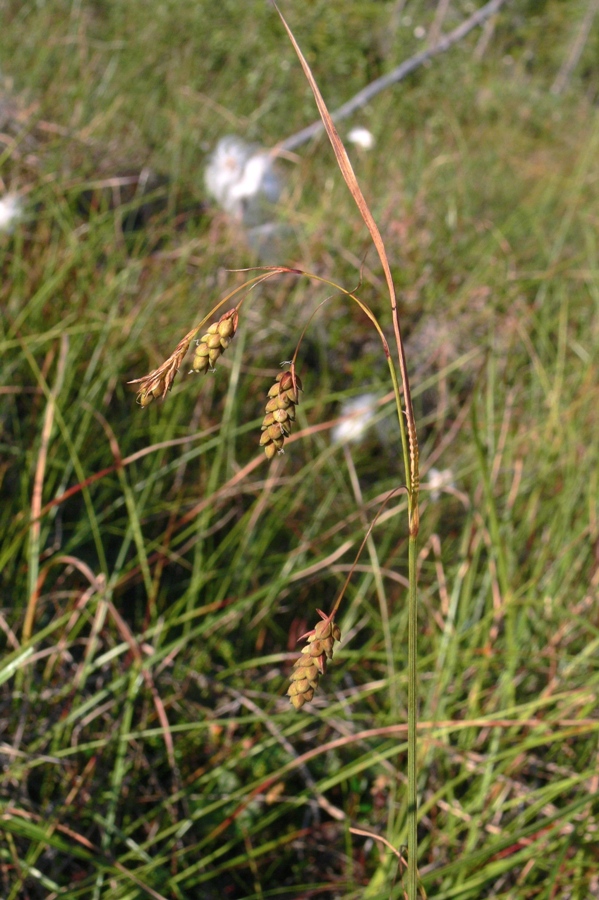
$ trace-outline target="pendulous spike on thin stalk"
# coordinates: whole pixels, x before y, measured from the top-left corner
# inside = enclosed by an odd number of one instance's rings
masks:
[[[318,622],[314,629],[303,635],[300,640],[307,638],[307,645],[302,648],[301,654],[294,664],[293,671],[290,677],[291,683],[287,693],[294,708],[298,710],[307,702],[312,700],[319,681],[320,676],[326,673],[327,660],[332,659],[335,642],[340,640],[341,636],[340,630],[334,621],[334,612],[329,616],[317,609],[322,621]]]
[[[145,409],[155,398],[163,399],[171,388],[175,377],[198,330],[197,326],[181,340],[172,354],[156,369],[147,375],[129,382],[131,384],[138,384],[137,402]],[[208,329],[207,333],[199,340],[193,363],[193,371],[203,372],[213,368],[217,359],[229,345],[236,331],[238,322],[238,309],[234,308],[226,313]]]
[[[261,427],[262,433],[260,444],[263,448],[268,459],[272,459],[277,452],[282,453],[285,438],[289,436],[292,424],[295,420],[295,408],[299,401],[299,393],[302,389],[301,381],[292,369],[278,375],[275,384],[269,389],[264,419]]]
[[[198,341],[192,365],[192,372],[204,373],[209,370],[214,370],[216,361],[228,347],[237,330],[238,320],[238,312],[236,308],[224,314],[217,322],[212,324],[204,335]]]
[[[159,398],[163,399],[171,388],[175,377],[188,350],[197,330],[192,330],[181,340],[173,352],[159,367],[143,377],[127,382],[131,384],[138,384],[137,401],[143,408],[147,407],[154,399]]]

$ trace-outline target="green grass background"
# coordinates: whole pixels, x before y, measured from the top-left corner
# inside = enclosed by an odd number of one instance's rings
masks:
[[[403,479],[391,404],[382,404],[376,428],[348,452],[330,442],[330,428],[344,399],[363,392],[389,393],[387,366],[366,319],[340,297],[330,298],[309,327],[298,362],[304,388],[295,440],[272,466],[259,456],[259,429],[268,388],[326,291],[305,279],[277,278],[248,297],[237,336],[212,376],[187,376],[185,363],[167,400],[141,411],[127,382],[158,366],[185,333],[244,278],[233,270],[255,262],[238,229],[206,202],[202,167],[217,138],[232,132],[270,147],[316,118],[313,99],[276,14],[266,1],[3,0],[0,43],[2,86],[28,113],[0,156],[2,185],[26,193],[26,216],[12,235],[0,235],[0,613],[1,895],[6,898],[402,898],[398,859],[381,842],[348,831],[360,827],[401,847],[405,839],[406,514],[399,495],[373,529],[376,553],[360,558],[338,617],[343,639],[313,704],[296,715],[284,695],[297,640],[332,605],[381,499]],[[599,895],[598,743],[599,629],[599,15],[563,94],[550,91],[587,12],[588,0],[513,0],[498,17],[484,51],[479,30],[339,126],[366,125],[377,138],[371,153],[350,149],[358,178],[384,236],[399,294],[422,447],[423,482],[420,549],[420,872],[430,898],[590,898]],[[431,27],[437,4],[414,0],[300,0],[281,4],[331,109],[424,46],[414,29]],[[287,185],[278,215],[293,235],[277,259],[353,287],[391,329],[379,263],[323,138],[280,163]],[[105,190],[86,214],[84,199],[95,184],[147,165],[165,177],[152,217],[135,233],[123,227],[137,200],[115,208]],[[425,487],[430,467],[451,471],[452,486],[437,496]],[[444,23],[447,30],[480,5],[454,0]]]

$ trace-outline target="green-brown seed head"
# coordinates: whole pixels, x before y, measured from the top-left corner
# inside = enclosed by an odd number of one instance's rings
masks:
[[[294,708],[298,710],[307,702],[312,700],[321,675],[326,673],[327,659],[332,659],[334,643],[340,640],[341,635],[338,627],[333,620],[319,610],[322,620],[316,625],[314,629],[303,636],[307,641],[307,645],[303,647],[299,658],[295,661],[290,678],[291,683],[287,693]]]
[[[295,407],[299,401],[299,391],[303,389],[300,379],[289,370],[278,375],[275,383],[268,392],[268,399],[265,409],[265,416],[263,420],[260,444],[263,448],[268,459],[272,459],[277,452],[282,452],[285,438],[289,436],[292,424],[295,419]]]
[[[156,398],[160,398],[164,397],[169,388],[165,375],[159,375],[152,379],[138,391],[137,401],[142,408],[146,408]]]
[[[236,331],[238,322],[238,315],[237,310],[233,309],[223,315],[219,321],[210,325],[207,331],[198,341],[192,364],[192,371],[202,373],[214,369],[215,364],[219,357],[228,347]]]

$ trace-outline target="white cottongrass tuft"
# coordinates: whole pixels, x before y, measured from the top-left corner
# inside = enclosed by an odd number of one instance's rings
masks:
[[[210,158],[205,174],[205,184],[208,192],[224,210],[247,226],[261,223],[260,209],[264,202],[273,203],[278,201],[281,189],[279,179],[274,171],[272,158],[270,154],[234,136],[221,138]]]
[[[422,487],[428,489],[431,494],[431,498],[436,502],[439,498],[442,491],[451,491],[455,490],[453,473],[451,469],[438,470],[432,466],[428,473],[428,478],[426,482],[423,482]]]
[[[350,130],[347,136],[349,142],[365,150],[369,150],[373,148],[375,143],[375,139],[372,133],[364,127],[357,126]]]
[[[356,443],[363,439],[369,426],[375,415],[378,398],[373,394],[364,394],[348,400],[342,404],[341,415],[344,419],[332,429],[331,435],[334,443]]]
[[[21,197],[15,193],[7,193],[0,200],[0,233],[12,233],[17,222],[22,218],[24,209]]]

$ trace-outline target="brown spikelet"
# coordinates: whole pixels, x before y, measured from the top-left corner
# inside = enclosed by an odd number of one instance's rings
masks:
[[[164,398],[172,386],[176,374],[188,350],[196,331],[192,330],[180,341],[175,350],[159,367],[147,375],[129,382],[131,384],[140,384],[137,395],[137,401],[144,409],[156,398]]]
[[[204,373],[209,370],[213,370],[216,362],[222,353],[226,350],[235,334],[238,322],[238,316],[237,309],[233,309],[224,314],[217,322],[212,324],[204,335],[199,339],[192,366],[192,372]]]
[[[295,419],[295,408],[299,401],[299,393],[302,389],[301,381],[294,371],[290,370],[279,374],[274,385],[269,389],[264,419],[261,427],[262,433],[260,444],[264,449],[268,459],[272,459],[277,452],[282,452],[285,438],[289,436],[292,425]]]
[[[298,710],[313,698],[320,676],[325,674],[327,661],[333,658],[334,641],[339,641],[341,636],[339,628],[334,621],[334,613],[329,617],[322,610],[317,610],[322,619],[313,630],[303,635],[300,639],[307,638],[307,645],[301,650],[301,655],[294,664],[293,671],[290,677],[291,683],[287,693],[294,708]]]

